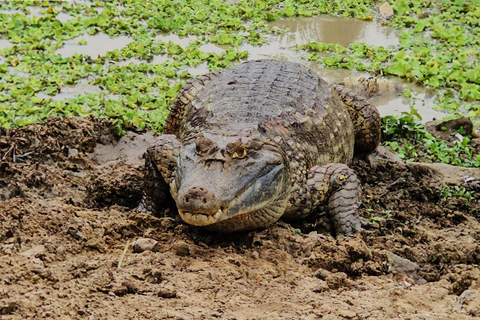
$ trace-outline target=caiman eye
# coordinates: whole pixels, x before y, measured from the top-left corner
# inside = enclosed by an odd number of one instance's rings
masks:
[[[201,156],[210,155],[217,151],[217,145],[211,140],[204,137],[200,137],[196,142],[196,151],[197,155]]]
[[[240,140],[238,141],[227,144],[226,148],[226,152],[229,157],[233,159],[241,159],[247,157],[247,150],[245,145]]]

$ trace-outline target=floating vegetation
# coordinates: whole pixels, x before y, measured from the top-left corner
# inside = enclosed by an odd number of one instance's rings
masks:
[[[40,121],[52,115],[69,116],[83,116],[90,114],[114,119],[122,130],[127,127],[149,128],[157,131],[161,130],[168,112],[167,107],[185,81],[192,76],[188,71],[198,67],[208,66],[209,70],[224,68],[247,58],[248,52],[238,49],[241,44],[260,45],[266,42],[265,36],[282,30],[268,26],[267,22],[286,16],[309,16],[324,13],[368,19],[372,19],[370,8],[373,1],[300,1],[229,1],[217,0],[195,1],[190,0],[170,1],[159,0],[149,1],[130,0],[106,2],[94,1],[26,1],[0,2],[0,37],[2,41],[0,51],[0,126],[7,128],[21,126]],[[97,93],[86,93],[74,98],[62,99],[52,99],[64,88],[78,84],[82,79],[87,79],[90,84],[97,85],[103,90]],[[121,42],[127,42],[125,46],[91,56],[88,49],[91,39],[98,36],[103,37],[122,38]],[[169,34],[197,38],[183,47],[171,41],[162,41],[160,36]],[[206,42],[225,46],[225,51],[205,52],[200,49]],[[69,50],[66,44],[82,47],[79,53]],[[167,57],[162,63],[152,63],[157,56]],[[118,64],[135,58],[139,63]],[[16,73],[8,71],[13,67]]]
[[[82,116],[91,115],[113,119],[120,135],[128,128],[147,129],[161,131],[168,112],[168,106],[186,80],[207,69],[211,71],[224,68],[247,59],[249,53],[243,48],[266,44],[270,35],[283,33],[287,31],[268,23],[284,17],[309,16],[324,14],[371,20],[377,15],[374,1],[337,0],[333,1],[306,0],[298,1],[267,0],[263,1],[244,0],[234,1],[212,0],[197,1],[189,0],[168,1],[164,0],[141,1],[137,0],[99,1],[0,1],[0,127],[8,128],[22,126],[43,120],[52,115],[67,116]],[[296,47],[309,59],[329,68],[343,68],[402,78],[435,90],[437,94],[436,108],[450,112],[459,112],[475,119],[480,119],[480,1],[453,1],[401,0],[393,2],[394,14],[392,21],[384,23],[397,27],[402,32],[397,45],[381,46],[356,42],[346,47],[329,43],[308,43]],[[455,148],[466,157],[449,158],[443,155],[444,146],[429,142],[431,138],[404,116],[384,118],[384,131],[389,132],[399,128],[418,129],[421,143],[431,145],[430,159],[454,163],[460,158],[463,165],[478,166],[478,160],[462,149],[466,144],[462,142]],[[399,138],[391,137],[385,142],[406,158],[415,158],[415,144],[403,144],[405,132],[397,131]],[[106,51],[89,51],[97,39],[114,39],[116,47],[111,47]],[[61,94],[86,83],[98,89],[77,94]],[[407,91],[403,95],[408,99],[416,99]]]
[[[480,51],[480,1],[407,1],[403,0],[394,2],[395,15],[392,24],[403,30],[399,40],[399,44],[395,46],[374,46],[361,43],[355,43],[345,48],[337,44],[311,43],[297,47],[307,51],[306,57],[311,60],[317,61],[328,67],[355,69],[378,75],[386,75],[397,76],[433,89],[438,93],[436,108],[450,112],[460,112],[473,118],[477,124],[480,117]]]

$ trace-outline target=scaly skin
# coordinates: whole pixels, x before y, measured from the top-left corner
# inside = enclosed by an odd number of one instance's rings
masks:
[[[371,152],[377,147],[380,141],[381,133],[381,122],[378,110],[374,107],[363,97],[340,85],[332,85],[332,91],[337,95],[347,108],[355,128],[355,150],[359,152]]]
[[[185,222],[220,232],[227,232],[252,229],[270,225],[280,218],[297,219],[319,211],[326,206],[338,235],[352,235],[361,229],[356,211],[360,203],[361,191],[357,177],[347,165],[352,159],[354,150],[366,152],[376,149],[380,138],[380,123],[378,111],[364,99],[339,86],[330,87],[317,74],[298,64],[269,60],[246,62],[226,71],[211,73],[189,81],[182,90],[173,105],[162,136],[146,153],[145,197],[142,206],[157,213],[168,202],[167,189],[175,202],[180,215]]]

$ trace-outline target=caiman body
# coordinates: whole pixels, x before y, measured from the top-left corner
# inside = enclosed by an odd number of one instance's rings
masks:
[[[245,230],[268,226],[280,218],[295,219],[323,210],[328,210],[337,234],[353,234],[361,228],[356,210],[360,203],[361,191],[357,177],[347,165],[352,159],[354,151],[368,152],[376,148],[380,139],[380,118],[377,110],[363,99],[340,86],[330,86],[317,74],[301,65],[273,60],[260,60],[243,63],[229,70],[210,73],[190,81],[183,87],[173,105],[162,136],[146,152],[146,187],[143,207],[153,211],[160,211],[170,197],[174,200],[181,218],[187,223],[221,232]]]

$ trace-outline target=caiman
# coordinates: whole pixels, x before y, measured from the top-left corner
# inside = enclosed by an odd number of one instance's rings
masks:
[[[146,152],[145,196],[140,207],[158,213],[173,198],[179,214],[186,223],[220,232],[229,232],[254,229],[270,225],[279,219],[299,219],[311,214],[328,213],[337,235],[351,235],[361,230],[357,209],[361,201],[361,190],[358,178],[348,166],[355,152],[367,153],[375,149],[380,141],[380,117],[378,111],[366,99],[339,85],[329,86],[318,74],[299,64],[274,60],[248,61],[225,71],[208,73],[186,83],[173,103],[161,136]]]

